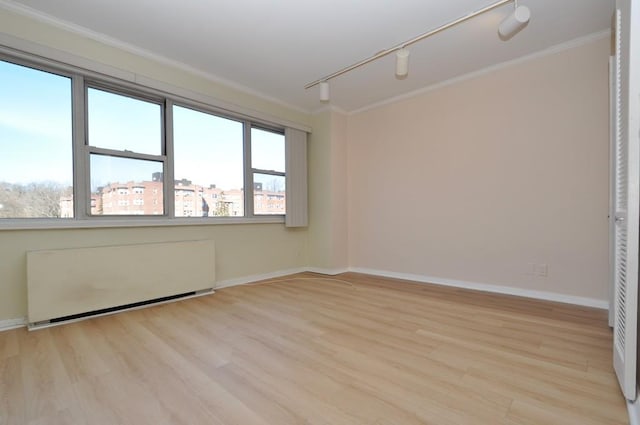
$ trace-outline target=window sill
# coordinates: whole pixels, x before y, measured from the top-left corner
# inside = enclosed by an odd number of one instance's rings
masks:
[[[171,219],[165,218],[96,218],[83,220],[75,219],[0,219],[0,231],[21,230],[50,229],[83,229],[106,228],[143,227],[199,226],[208,225],[245,224],[273,224],[284,223],[285,219],[283,215],[278,215],[274,216],[246,217],[237,217],[217,218],[213,217],[205,218],[175,218]]]

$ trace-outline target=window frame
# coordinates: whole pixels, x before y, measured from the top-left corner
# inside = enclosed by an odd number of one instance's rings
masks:
[[[0,218],[0,230],[120,227],[169,226],[260,223],[285,223],[285,214],[255,215],[253,207],[254,190],[253,185],[253,173],[273,174],[271,170],[260,170],[251,168],[251,127],[284,134],[286,126],[252,118],[242,113],[236,113],[210,104],[100,73],[22,52],[6,53],[11,49],[0,46],[0,60],[71,79],[72,117],[72,142],[73,186],[73,218]],[[173,136],[173,104],[242,123],[244,131],[243,146],[244,216],[176,217],[174,196],[175,190]],[[164,215],[91,215],[90,158],[92,153],[116,157],[157,161],[163,164],[163,193]],[[88,88],[92,88],[158,104],[161,110],[161,155],[153,155],[108,149],[89,145],[88,134]],[[286,172],[276,174],[286,176]]]
[[[254,203],[255,196],[254,191],[254,174],[272,175],[282,177],[285,179],[285,201],[286,199],[286,152],[283,159],[285,166],[285,171],[281,172],[273,170],[267,170],[253,167],[251,147],[252,146],[251,131],[253,128],[260,130],[282,135],[286,150],[285,130],[264,125],[250,124],[248,131],[248,138],[245,133],[245,139],[248,139],[249,148],[248,161],[248,168],[246,165],[244,170],[248,170],[250,175],[251,187],[251,209],[252,217],[286,216],[286,202],[285,205],[285,214],[256,214]]]
[[[0,61],[6,62],[11,64],[28,68],[37,71],[48,73],[67,78],[69,78],[70,82],[71,112],[71,147],[72,181],[73,217],[58,217],[54,218],[50,217],[24,218],[4,218],[0,219],[0,229],[16,227],[12,223],[23,227],[29,224],[41,224],[33,222],[46,222],[55,223],[60,222],[68,225],[78,220],[77,212],[76,191],[76,166],[75,159],[76,155],[75,148],[76,127],[75,104],[75,97],[74,97],[77,75],[68,69],[59,68],[48,63],[42,63],[35,58],[24,59],[5,54],[0,51]]]
[[[142,91],[138,92],[128,89],[121,89],[111,84],[107,84],[90,79],[84,79],[83,95],[84,99],[83,105],[84,125],[83,141],[84,151],[83,159],[85,163],[83,167],[86,171],[85,180],[85,185],[88,189],[83,202],[79,207],[78,216],[85,219],[100,220],[122,217],[139,220],[141,218],[170,218],[168,206],[169,200],[163,195],[163,215],[144,215],[126,214],[115,214],[99,215],[91,213],[91,155],[101,155],[110,157],[158,162],[162,164],[163,174],[163,192],[166,192],[168,163],[167,151],[166,110],[166,99],[159,96],[153,96]],[[89,98],[89,88],[158,105],[160,109],[160,155],[140,153],[127,150],[120,150],[91,146],[89,138],[89,110],[88,106]]]
[[[174,217],[177,219],[212,219],[229,220],[232,218],[253,218],[253,203],[250,208],[247,202],[247,194],[248,192],[246,188],[248,183],[246,170],[247,158],[250,154],[250,141],[247,149],[247,134],[246,129],[247,125],[251,125],[252,121],[227,113],[222,113],[214,107],[201,104],[194,101],[190,102],[185,100],[179,101],[172,101],[169,107],[171,108],[171,116],[173,116],[173,106],[176,106],[194,111],[237,122],[243,125],[243,143],[242,147],[243,153],[243,176],[244,216],[220,216],[198,217],[176,217],[173,210]],[[171,172],[174,174],[175,170],[173,162],[175,158],[174,153],[173,128],[172,126],[171,137],[171,155],[172,167]],[[174,193],[175,191],[175,177],[172,175],[172,182],[174,182]],[[173,203],[171,208],[175,208],[175,203]],[[170,125],[173,126],[173,118]],[[251,188],[251,193],[254,191]]]

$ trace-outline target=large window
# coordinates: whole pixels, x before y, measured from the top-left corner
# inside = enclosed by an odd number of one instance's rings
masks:
[[[71,78],[10,63],[0,61],[0,218],[69,218],[74,217],[72,133],[72,101]]]
[[[12,219],[39,218],[64,218],[107,223],[111,220],[147,220],[189,218],[189,222],[231,217],[253,218],[285,214],[285,142],[284,129],[256,123],[247,118],[233,115],[185,98],[173,98],[158,91],[81,72],[66,66],[62,72],[48,63],[42,67],[10,58],[11,62],[0,60],[0,226]]]

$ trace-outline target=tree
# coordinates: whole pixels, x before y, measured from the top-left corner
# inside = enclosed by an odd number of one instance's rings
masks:
[[[279,192],[283,191],[283,182],[282,178],[272,177],[264,184],[264,186],[263,190],[274,192]]]
[[[0,182],[0,218],[16,218],[57,217],[61,217],[61,198],[72,195],[72,188],[53,182],[36,182],[25,184],[13,184],[5,182]]]

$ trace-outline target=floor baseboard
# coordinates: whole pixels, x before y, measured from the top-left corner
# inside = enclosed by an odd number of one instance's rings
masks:
[[[577,305],[602,309],[609,309],[609,301],[549,292],[532,290],[477,282],[465,281],[420,275],[394,272],[357,267],[348,269],[353,272],[413,281],[421,283],[426,283],[480,291],[510,295]]]
[[[334,276],[343,273],[350,272],[349,268],[336,268],[332,269],[326,268],[312,267],[308,267],[304,270],[309,272],[327,275],[331,275]]]
[[[4,320],[0,320],[0,331],[10,330],[13,329],[23,327],[27,325],[27,320],[26,316],[21,318],[9,319]]]
[[[475,282],[447,279],[428,276],[357,267],[339,268],[302,267],[300,268],[290,269],[261,274],[251,275],[244,277],[219,281],[214,289],[220,289],[228,287],[246,284],[262,280],[271,279],[303,272],[310,272],[334,276],[342,273],[351,272],[414,281],[420,283],[434,284],[459,288],[475,290],[559,302],[603,309],[608,309],[608,302],[603,300],[539,291]],[[0,320],[0,331],[8,330],[26,326],[27,322],[26,317],[12,319]],[[637,402],[628,404],[630,416],[633,408],[635,421],[630,425],[640,425],[640,406]]]
[[[218,289],[251,283],[263,280],[276,278],[289,275],[303,272],[308,271],[308,268],[303,267],[301,268],[291,269],[272,272],[268,273],[251,275],[239,278],[229,279],[217,282],[214,289]]]

